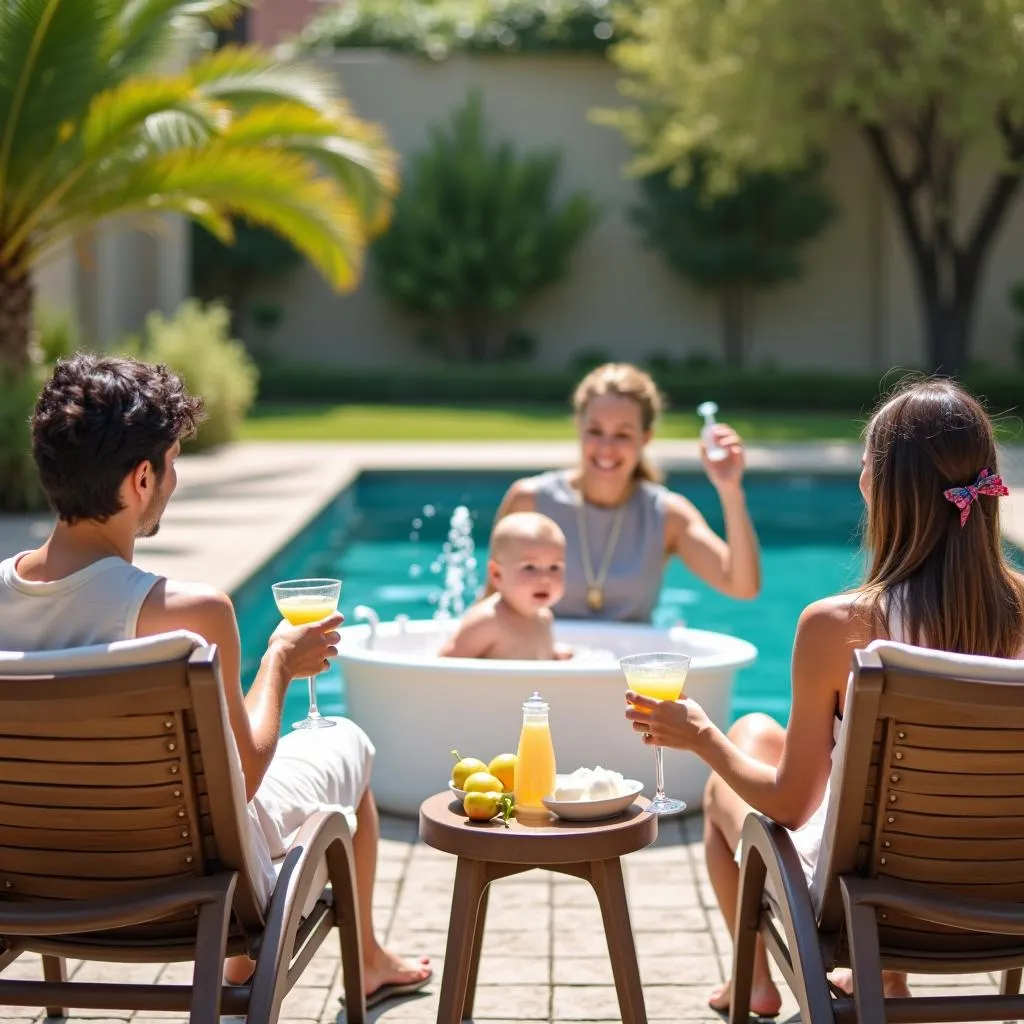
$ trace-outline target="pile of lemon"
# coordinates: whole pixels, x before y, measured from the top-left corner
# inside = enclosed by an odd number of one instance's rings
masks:
[[[451,780],[455,788],[465,791],[466,795],[463,801],[463,809],[471,820],[488,821],[502,811],[506,822],[513,806],[513,799],[516,755],[509,753],[500,754],[487,763],[472,757],[462,758],[456,750],[451,750],[457,761],[453,769]]]

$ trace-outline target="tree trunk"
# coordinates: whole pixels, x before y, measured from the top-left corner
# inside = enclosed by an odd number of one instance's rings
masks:
[[[883,179],[892,198],[912,263],[926,332],[926,345],[931,369],[956,376],[968,365],[974,311],[985,264],[997,235],[1019,191],[1023,173],[1016,169],[1024,158],[1024,126],[1012,125],[1004,115],[998,118],[1007,164],[1014,167],[993,176],[979,209],[963,236],[957,238],[957,182],[963,158],[959,145],[938,135],[936,110],[928,108],[910,134],[911,168],[900,167],[894,137],[876,125],[865,125],[863,130],[882,172]]]
[[[468,312],[462,318],[461,331],[465,348],[465,353],[471,363],[478,364],[486,363],[489,359],[490,351],[489,339],[490,331],[489,319],[486,313]]]
[[[31,278],[27,273],[12,275],[0,264],[0,360],[1,368],[19,375],[30,366],[29,351],[34,291]]]
[[[719,302],[722,330],[723,350],[726,366],[732,369],[741,369],[744,362],[745,338],[744,296],[745,290],[743,282],[729,282],[719,287]]]

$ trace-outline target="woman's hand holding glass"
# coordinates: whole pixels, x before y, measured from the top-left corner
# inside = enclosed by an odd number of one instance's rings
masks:
[[[634,731],[643,734],[644,742],[651,745],[681,750],[696,750],[712,725],[711,721],[701,706],[691,699],[685,698],[673,701],[655,699],[630,690],[625,694],[628,704],[625,715],[632,723]]]
[[[726,453],[725,457],[715,462],[708,459],[703,443],[701,447],[701,457],[704,468],[711,482],[719,491],[738,487],[741,483],[745,467],[745,454],[741,437],[731,427],[721,422],[713,427],[715,441]]]

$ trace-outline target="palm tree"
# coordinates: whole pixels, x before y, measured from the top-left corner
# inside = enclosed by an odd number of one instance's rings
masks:
[[[180,71],[157,71],[190,26],[225,27],[249,0],[1,0],[0,5],[0,369],[17,374],[28,367],[33,298],[33,266],[57,246],[111,215],[178,212],[194,219],[226,242],[232,239],[231,217],[240,217],[269,228],[288,239],[338,289],[350,288],[359,277],[366,240],[385,225],[396,180],[394,159],[380,130],[354,116],[338,95],[331,76],[248,47],[230,47],[203,56]]]

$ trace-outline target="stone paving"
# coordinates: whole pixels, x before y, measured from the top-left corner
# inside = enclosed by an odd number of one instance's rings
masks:
[[[530,469],[569,464],[576,450],[569,444],[281,444],[240,444],[212,454],[184,457],[179,464],[180,485],[158,537],[139,544],[138,562],[147,569],[234,589],[363,468],[491,468]],[[596,900],[586,883],[540,871],[493,883],[474,1019],[494,1024],[517,1021],[615,1021],[620,1019]],[[664,821],[656,846],[626,858],[625,866],[632,918],[650,1020],[719,1022],[722,1018],[706,1008],[707,993],[729,970],[729,935],[716,910],[704,867],[699,815]],[[418,842],[415,822],[385,817],[375,900],[377,930],[386,941],[407,955],[431,954],[437,975],[422,995],[376,1007],[369,1016],[372,1021],[427,1021],[435,1018],[455,860]],[[286,1002],[282,1019],[288,1022],[343,1022],[337,946],[327,942]],[[750,467],[761,470],[855,472],[861,453],[856,444],[763,446],[749,451]],[[190,965],[82,964],[69,965],[78,979],[184,982],[190,978]],[[48,532],[49,517],[0,517],[0,558],[36,543]],[[997,985],[993,975],[912,979],[915,992],[940,994],[955,985],[992,993]],[[697,466],[696,447],[692,442],[660,442],[653,453],[664,466],[683,469]],[[1024,493],[1007,501],[1006,534],[1024,547]],[[73,1017],[93,1022],[175,1020],[174,1015],[150,1016],[79,1010]],[[1012,484],[1024,482],[1024,451],[1010,450],[1003,473]],[[39,963],[25,957],[4,971],[4,976],[42,977]],[[18,1007],[0,1007],[0,1022],[41,1020],[43,1015]],[[792,997],[788,995],[780,1020],[798,1019]]]
[[[593,892],[585,882],[537,870],[492,884],[474,1019],[494,1024],[517,1022],[614,1022],[620,1020],[600,915]],[[624,859],[631,914],[649,1020],[721,1023],[723,1018],[706,1008],[707,995],[730,968],[730,940],[715,905],[704,867],[700,816],[663,820],[656,845]],[[423,1022],[435,1020],[456,859],[418,843],[415,822],[385,817],[374,906],[377,930],[393,947],[408,955],[430,954],[436,975],[423,993],[371,1009],[369,1020]],[[322,948],[284,1004],[283,1024],[344,1024],[338,949],[330,939]],[[83,963],[74,966],[74,979],[188,982],[192,965],[136,965]],[[913,977],[915,993],[941,995],[954,986],[976,992],[996,992],[994,975]],[[71,1020],[106,1021],[186,1021],[186,1016],[77,1011]],[[41,977],[41,964],[25,956],[5,972],[5,976]],[[21,1007],[0,1007],[0,1021],[43,1021],[44,1016]],[[780,1021],[799,1021],[795,1001],[787,991]]]

